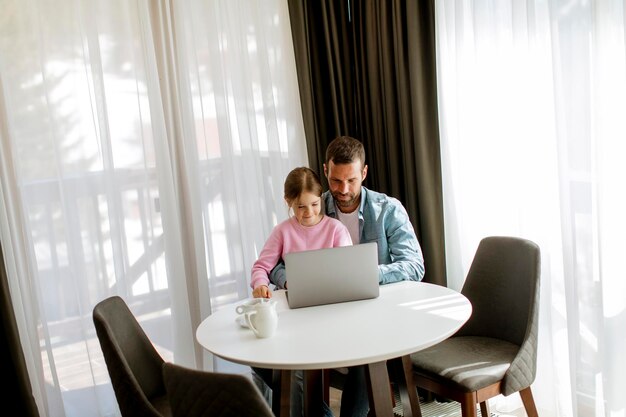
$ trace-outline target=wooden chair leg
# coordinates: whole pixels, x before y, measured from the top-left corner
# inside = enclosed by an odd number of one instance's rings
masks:
[[[528,387],[520,391],[520,395],[525,409],[528,417],[538,417],[538,414],[530,387]]]
[[[477,414],[477,404],[474,398],[468,397],[467,397],[462,401],[461,402],[461,407],[462,417],[478,417]]]
[[[491,415],[489,408],[489,405],[487,401],[484,401],[480,403],[481,416],[484,417],[490,417]]]

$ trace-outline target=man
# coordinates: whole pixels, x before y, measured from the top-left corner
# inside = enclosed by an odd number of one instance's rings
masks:
[[[365,163],[365,151],[361,142],[349,136],[341,136],[334,139],[327,147],[324,168],[324,172],[329,184],[329,190],[322,195],[327,216],[339,219],[348,228],[354,244],[376,242],[378,246],[379,283],[384,284],[406,280],[421,281],[425,271],[422,251],[407,213],[402,204],[396,199],[368,189],[362,185],[367,175],[368,167]],[[342,394],[340,416],[366,417],[369,410],[364,366],[349,367]],[[272,271],[270,279],[277,287],[284,288],[286,281],[284,265],[280,264]]]

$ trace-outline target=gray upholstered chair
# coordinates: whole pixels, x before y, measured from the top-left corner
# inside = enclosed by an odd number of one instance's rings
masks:
[[[487,237],[480,242],[461,292],[470,300],[473,310],[471,317],[454,336],[436,345],[411,355],[416,386],[441,396],[460,402],[463,417],[477,417],[477,404],[480,404],[482,417],[490,416],[486,400],[500,394],[507,396],[519,391],[528,416],[535,417],[537,413],[530,387],[535,378],[536,369],[540,270],[540,250],[536,244],[524,239],[509,237]]]
[[[147,417],[171,417],[171,413],[162,376],[162,368],[163,360],[148,338],[123,299],[117,296],[112,296],[98,303],[93,310],[93,320],[115,394],[122,416]]]
[[[200,371],[165,362],[162,367],[164,381],[173,416],[174,417],[273,417],[273,413],[259,391],[250,379],[242,375]]]

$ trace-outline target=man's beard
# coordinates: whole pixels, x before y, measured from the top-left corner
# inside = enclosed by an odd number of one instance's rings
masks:
[[[348,200],[341,200],[337,197],[340,196],[347,196],[345,195],[340,193],[333,193],[333,195],[336,205],[343,208],[348,208],[354,205],[357,199],[356,195],[355,195],[351,193],[346,195],[351,198]]]

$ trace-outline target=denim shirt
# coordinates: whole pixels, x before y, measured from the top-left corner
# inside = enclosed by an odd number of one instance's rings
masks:
[[[376,242],[378,246],[379,284],[384,284],[406,280],[421,281],[424,276],[425,271],[422,251],[407,213],[400,201],[392,197],[361,187],[361,199],[358,216],[359,216],[360,243]],[[279,288],[284,288],[286,280],[284,264],[280,263],[270,274],[270,280]],[[327,191],[322,196],[325,205],[326,215],[337,219],[336,207],[332,195]]]

